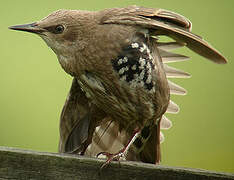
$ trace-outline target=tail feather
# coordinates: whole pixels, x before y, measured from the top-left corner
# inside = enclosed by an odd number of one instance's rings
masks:
[[[187,93],[186,89],[185,89],[182,87],[181,87],[178,85],[174,83],[169,80],[168,81],[168,82],[170,90],[170,94],[181,95],[186,95]]]
[[[171,67],[165,64],[164,65],[164,69],[166,73],[167,78],[189,78],[190,76],[190,74],[181,70]]]
[[[97,127],[94,133],[92,142],[88,147],[85,153],[87,155],[95,157],[98,153],[103,152],[115,153],[119,150],[122,149],[127,142],[130,137],[123,131],[119,132],[119,128],[118,124],[113,121],[110,122],[106,121]]]
[[[161,56],[163,63],[168,63],[177,62],[189,60],[189,57],[187,56],[182,55],[174,53],[168,51],[162,50],[159,49],[159,52]]]
[[[151,129],[151,134],[149,138],[145,144],[143,149],[138,156],[139,156],[139,159],[144,162],[149,163],[155,164],[159,164],[161,159],[160,146],[160,142],[164,140],[164,136],[163,135],[160,131],[160,123],[157,123],[159,124],[153,126]]]
[[[180,110],[178,105],[171,100],[170,99],[170,103],[169,104],[166,112],[169,113],[175,114],[179,112],[179,110]]]
[[[163,114],[160,124],[161,129],[168,129],[172,127],[172,122],[164,115]],[[162,142],[161,139],[160,142]]]

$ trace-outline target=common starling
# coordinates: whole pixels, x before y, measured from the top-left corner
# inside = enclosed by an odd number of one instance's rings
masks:
[[[160,129],[170,128],[172,122],[164,116],[165,112],[177,113],[179,109],[177,105],[170,100],[170,94],[185,94],[186,90],[168,80],[167,77],[189,77],[189,73],[170,67],[164,63],[183,61],[188,59],[188,57],[171,52],[171,50],[185,46],[202,56],[216,63],[223,64],[227,61],[222,55],[199,36],[191,33],[191,22],[181,15],[162,9],[147,8],[135,6],[130,6],[125,8],[113,8],[94,12],[77,10],[58,10],[41,20],[31,24],[12,26],[10,29],[32,32],[38,34],[56,54],[63,69],[73,77],[73,82],[62,112],[60,122],[60,135],[59,152],[95,156],[99,154],[107,157],[106,165],[109,161],[121,159],[132,160],[158,164],[160,160],[160,143],[163,139]],[[160,42],[160,36],[169,36],[174,41]]]

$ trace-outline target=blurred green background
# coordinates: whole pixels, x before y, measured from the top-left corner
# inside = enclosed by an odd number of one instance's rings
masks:
[[[71,83],[71,77],[64,72],[58,63],[55,55],[40,38],[32,34],[7,30],[7,26],[33,22],[46,16],[53,11],[59,9],[74,9],[97,10],[113,7],[121,7],[134,4],[150,7],[159,7],[177,12],[189,18],[193,24],[193,32],[202,36],[226,56],[229,61],[228,65],[218,65],[206,60],[187,49],[182,50],[185,55],[191,56],[191,61],[174,65],[192,74],[192,79],[178,79],[177,82],[188,90],[188,95],[172,97],[175,102],[180,105],[182,111],[177,115],[168,116],[173,122],[173,127],[165,133],[166,139],[162,146],[162,165],[177,166],[207,169],[234,173],[234,110],[233,106],[234,98],[234,50],[233,46],[234,10],[234,1],[204,0],[189,1],[185,0],[176,1],[172,0],[138,0],[133,1],[113,0],[106,1],[102,0],[96,1],[86,0],[54,1],[40,1],[22,0],[20,1],[2,1],[0,9],[1,20],[0,27],[0,83],[0,146],[5,146],[42,151],[57,152],[59,133],[59,116]]]

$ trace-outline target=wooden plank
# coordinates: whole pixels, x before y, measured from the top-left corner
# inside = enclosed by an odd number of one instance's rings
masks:
[[[40,152],[3,147],[0,147],[0,180],[15,179],[46,180],[50,180],[54,179],[59,180],[72,180],[76,179],[91,180],[105,180],[109,179],[114,180],[140,180],[144,179],[151,180],[196,180],[221,180],[234,179],[234,174],[212,172],[210,171],[194,169],[157,166],[149,164],[133,162],[113,162],[108,166],[102,169],[99,168],[104,162],[104,160],[75,155]]]

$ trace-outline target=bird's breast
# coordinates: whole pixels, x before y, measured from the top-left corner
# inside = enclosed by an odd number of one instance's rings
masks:
[[[75,61],[73,57],[71,56],[61,55],[57,55],[58,59],[59,62],[62,67],[66,73],[71,74],[69,75],[75,76],[76,73],[74,64]]]

